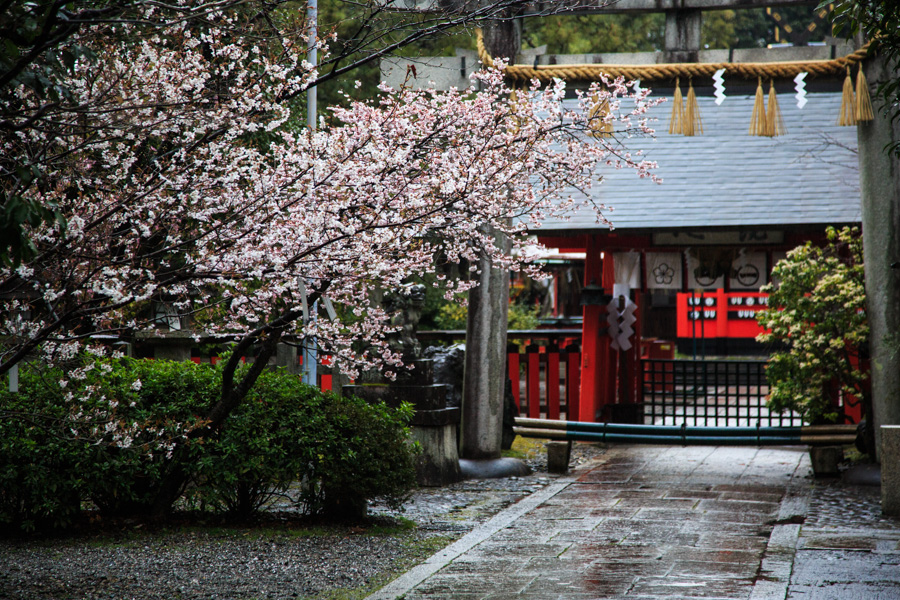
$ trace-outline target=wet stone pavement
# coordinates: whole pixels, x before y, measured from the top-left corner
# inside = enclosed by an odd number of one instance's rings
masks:
[[[845,473],[841,480],[819,480],[814,483],[808,514],[799,532],[788,599],[793,600],[895,600],[900,598],[900,519],[882,516],[880,501],[880,486],[871,484],[877,483],[878,473],[868,465]]]
[[[592,463],[579,468],[521,500],[371,596],[368,600],[508,600],[656,599],[693,598],[766,600],[845,598],[900,598],[900,521],[881,517],[878,488],[812,480],[806,448],[773,449],[710,447],[614,446]]]

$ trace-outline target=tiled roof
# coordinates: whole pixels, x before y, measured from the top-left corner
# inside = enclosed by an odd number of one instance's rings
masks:
[[[634,148],[644,148],[646,159],[658,161],[662,185],[640,178],[628,169],[616,170],[603,167],[604,182],[592,189],[596,201],[614,207],[607,215],[616,229],[641,229],[796,225],[852,223],[861,221],[858,177],[856,127],[836,126],[841,98],[839,93],[808,94],[806,107],[799,109],[793,94],[780,94],[778,99],[788,134],[773,138],[748,136],[754,98],[750,96],[730,96],[718,107],[710,96],[698,98],[705,134],[692,137],[668,134],[668,123],[672,107],[671,100],[654,108],[652,114],[658,120],[650,125],[658,132],[656,139],[636,138],[627,141]],[[542,232],[607,228],[597,224],[591,209],[581,209],[567,222],[545,222]]]

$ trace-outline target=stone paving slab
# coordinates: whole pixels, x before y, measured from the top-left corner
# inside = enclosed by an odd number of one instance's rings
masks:
[[[782,544],[781,554],[768,555],[767,546],[773,531],[796,535],[797,525],[778,525],[779,514],[797,512],[782,502],[796,503],[810,492],[809,465],[805,450],[701,447],[614,446],[597,463],[577,471],[519,502],[372,596],[368,600],[528,599],[539,600],[706,598],[722,600],[785,597],[790,576],[791,543]]]

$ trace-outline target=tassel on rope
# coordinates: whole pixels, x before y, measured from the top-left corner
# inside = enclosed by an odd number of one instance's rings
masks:
[[[685,110],[684,112],[683,98],[680,86],[680,82],[678,78],[676,78],[676,85],[673,100],[673,108],[669,126],[669,134],[682,134],[684,130]]]
[[[613,126],[612,122],[608,117],[610,113],[610,108],[608,98],[599,101],[598,95],[594,95],[592,98],[593,105],[589,113],[589,136],[597,138],[602,138],[611,137],[613,132]]]
[[[687,96],[683,132],[684,136],[692,136],[703,133],[703,128],[698,105],[691,78],[689,81],[689,91]]]
[[[771,137],[779,136],[786,133],[786,130],[778,103],[774,86],[774,81],[770,80],[770,86],[766,119],[766,136]]]
[[[766,112],[764,102],[764,95],[761,76],[758,80],[758,87],[756,92],[749,130],[749,134],[753,136],[765,136],[767,131],[766,116]]]
[[[849,66],[846,70],[846,76],[843,84],[842,99],[838,121],[838,126],[850,126],[856,124],[856,106],[854,90]]]
[[[857,77],[856,86],[856,106],[855,117],[858,122],[867,122],[874,120],[874,115],[867,81],[860,63]]]

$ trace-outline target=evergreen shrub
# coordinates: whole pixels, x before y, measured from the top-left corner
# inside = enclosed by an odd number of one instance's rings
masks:
[[[410,407],[395,409],[323,393],[282,370],[264,372],[251,391],[218,432],[203,431],[203,416],[221,395],[221,367],[182,362],[82,357],[80,363],[64,371],[22,368],[19,393],[0,388],[0,529],[27,531],[70,526],[80,515],[83,505],[105,516],[147,516],[169,468],[185,469],[190,478],[181,498],[190,504],[241,518],[251,517],[275,495],[289,495],[305,513],[359,516],[370,499],[380,499],[395,507],[401,504],[414,484],[414,448],[409,439]]]

